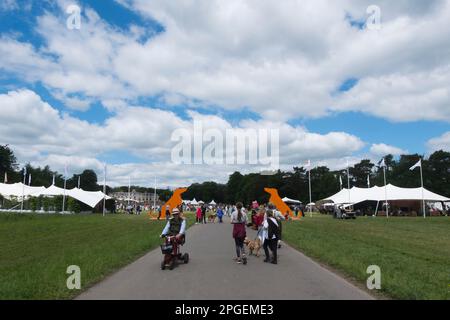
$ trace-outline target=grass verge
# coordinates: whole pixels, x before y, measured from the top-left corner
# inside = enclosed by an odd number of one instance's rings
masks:
[[[120,214],[103,216],[97,214],[89,215],[62,215],[0,214],[0,299],[69,299],[79,294],[81,290],[69,290],[66,285],[67,277],[66,270],[69,265],[78,265],[81,270],[81,284],[84,289],[99,281],[109,274],[121,267],[126,265],[160,244],[159,236],[166,221],[150,221],[147,216],[124,215]],[[188,215],[189,226],[192,222],[192,216]]]
[[[381,269],[381,293],[395,299],[450,299],[450,219],[445,217],[427,218],[378,218],[360,217],[355,220],[336,220],[329,216],[315,215],[311,218],[308,214],[303,220],[283,224],[283,237],[285,241],[314,259],[340,271],[345,275],[365,285],[369,276],[366,272],[369,265],[378,265]]]

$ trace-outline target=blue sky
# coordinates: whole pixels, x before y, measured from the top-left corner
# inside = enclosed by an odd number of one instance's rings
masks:
[[[448,20],[449,6],[432,0],[422,13],[383,1],[383,29],[376,34],[365,28],[366,8],[359,3],[332,4],[327,16],[323,11],[322,3],[311,4],[311,12],[317,16],[311,22],[298,4],[270,4],[260,8],[230,3],[221,7],[215,3],[192,5],[181,3],[173,6],[163,1],[146,2],[139,0],[74,2],[81,8],[81,30],[67,30],[65,8],[73,2],[63,0],[55,1],[8,0],[0,6],[0,51],[6,59],[0,65],[0,95],[12,110],[42,108],[37,114],[47,112],[55,125],[68,129],[55,144],[64,144],[78,134],[75,124],[87,123],[89,127],[77,141],[59,153],[44,132],[37,131],[31,148],[18,137],[9,139],[6,133],[1,143],[10,143],[17,148],[21,162],[58,166],[74,157],[78,160],[77,170],[87,164],[98,168],[103,161],[115,166],[114,172],[117,184],[146,166],[150,171],[170,160],[170,132],[179,126],[188,128],[195,117],[219,128],[250,126],[280,126],[293,132],[292,137],[283,140],[282,152],[298,154],[298,159],[286,156],[286,166],[311,158],[337,167],[342,159],[380,158],[383,152],[428,154],[439,149],[449,149],[448,140],[450,113],[447,71],[449,60],[437,59],[430,52],[448,47],[440,24]],[[399,27],[398,22],[411,17],[424,23],[407,29]],[[93,147],[96,133],[109,138],[105,146]],[[272,20],[261,23],[268,12],[273,12]],[[328,28],[334,32],[333,38],[325,36]],[[165,137],[151,128],[167,131]],[[176,178],[165,175],[166,184]],[[291,10],[300,10],[296,15],[286,15]],[[225,13],[237,9],[233,16]],[[327,25],[316,25],[322,19]],[[260,23],[257,31],[252,24]],[[149,137],[142,140],[138,133]]]

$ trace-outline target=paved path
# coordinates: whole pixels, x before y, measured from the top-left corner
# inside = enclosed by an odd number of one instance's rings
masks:
[[[81,294],[77,299],[196,299],[247,299],[251,300],[294,299],[373,299],[368,294],[313,261],[304,255],[290,247],[285,245],[279,250],[279,258],[278,265],[263,263],[263,255],[259,258],[251,256],[246,266],[235,263],[232,259],[235,255],[234,244],[231,234],[233,229],[229,223],[217,224],[195,225],[188,230],[186,244],[183,248],[183,252],[188,252],[190,256],[190,261],[188,265],[180,264],[173,271],[167,270],[161,271],[160,266],[162,256],[159,248],[150,252]]]

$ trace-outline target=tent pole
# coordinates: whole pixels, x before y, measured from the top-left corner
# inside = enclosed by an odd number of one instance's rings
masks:
[[[375,213],[375,217],[376,217],[378,212],[379,204],[380,201],[377,201],[377,204]]]
[[[385,199],[386,213],[386,217],[389,218],[389,212],[387,196],[387,191],[386,174],[386,166],[383,167],[384,176],[385,192]]]
[[[24,189],[26,176],[24,176],[24,182],[22,188],[22,194],[21,209],[21,213],[23,213],[24,201]]]
[[[425,209],[424,190],[423,176],[422,169],[422,164],[421,162],[420,168],[421,178],[422,196],[423,212],[423,217],[425,220],[426,216]]]
[[[64,214],[65,206],[66,190],[66,178],[64,178],[64,186],[63,201],[62,210],[62,214]]]

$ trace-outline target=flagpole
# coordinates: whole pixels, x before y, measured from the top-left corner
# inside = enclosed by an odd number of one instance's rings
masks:
[[[425,220],[426,217],[425,209],[424,192],[424,186],[423,179],[422,162],[420,165],[421,184],[422,190],[421,189],[422,193],[422,197],[423,211],[423,216]]]
[[[105,216],[105,212],[106,198],[106,162],[104,165],[104,182],[103,191],[104,195],[103,202],[103,216]]]
[[[22,194],[21,209],[21,213],[23,212],[24,200],[24,188],[26,181],[26,168],[23,170],[25,170],[24,173],[24,179],[22,187]]]
[[[389,218],[389,211],[387,197],[387,191],[386,174],[386,165],[384,165],[383,168],[384,176],[385,192],[385,197],[386,213],[386,217]]]
[[[153,209],[155,213],[156,211],[156,177],[155,175],[154,182],[155,180],[154,191],[154,205]]]
[[[131,178],[129,175],[129,180],[128,195],[128,201],[127,206],[129,206],[130,202],[130,194],[131,182]]]
[[[64,180],[64,186],[63,199],[62,214],[64,214],[65,206],[66,190],[66,181],[67,179],[65,175]]]
[[[348,190],[349,200],[349,204],[351,203],[351,199],[350,184],[350,177],[349,164],[347,161],[347,169],[348,185]]]
[[[311,169],[310,167],[308,172],[309,174],[309,189],[310,205],[310,217],[312,217],[312,198],[311,183],[311,178],[310,171],[311,173]]]

